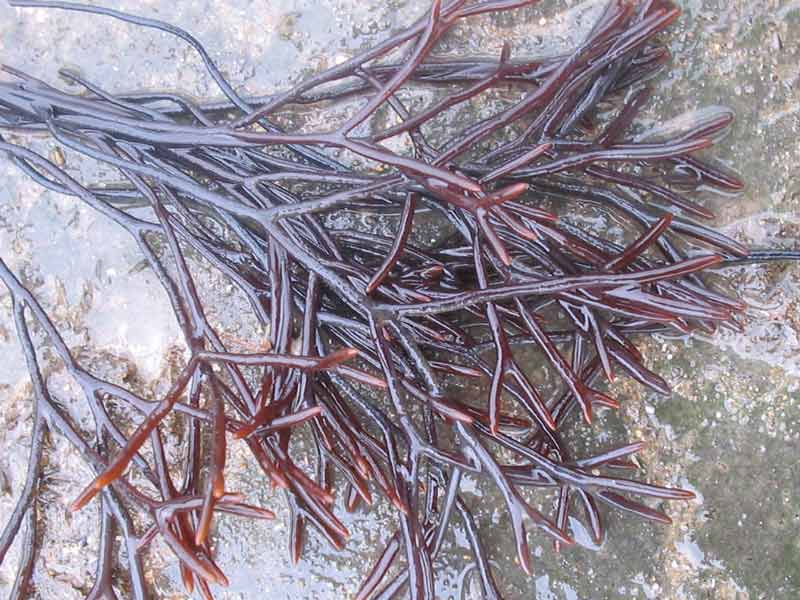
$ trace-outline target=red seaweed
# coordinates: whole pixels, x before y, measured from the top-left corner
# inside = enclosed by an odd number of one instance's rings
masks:
[[[535,4],[535,0],[435,0],[424,18],[371,49],[270,98],[244,98],[233,89],[198,40],[175,26],[105,8],[47,0],[10,0],[12,6],[60,9],[103,15],[180,37],[196,51],[226,100],[202,105],[176,94],[145,91],[115,96],[77,73],[62,72],[82,93],[68,93],[8,67],[12,80],[0,82],[0,131],[47,134],[62,146],[118,172],[121,183],[112,187],[77,180],[46,158],[0,135],[0,150],[43,187],[81,200],[130,234],[167,294],[188,350],[188,360],[163,397],[148,398],[97,376],[78,361],[37,299],[0,258],[0,277],[12,296],[14,319],[34,389],[34,431],[26,485],[0,539],[0,563],[24,523],[28,523],[13,598],[22,598],[33,583],[44,435],[48,430],[69,440],[96,475],[70,507],[75,511],[100,506],[97,572],[88,598],[114,597],[116,567],[123,564],[130,598],[150,598],[141,563],[142,553],[158,535],[176,556],[187,592],[213,598],[212,585],[228,585],[211,545],[217,513],[271,520],[274,512],[247,503],[229,484],[226,447],[235,443],[247,448],[268,484],[284,490],[290,514],[289,556],[297,562],[309,535],[319,535],[340,549],[351,535],[334,510],[340,488],[349,512],[385,499],[396,509],[398,525],[355,598],[435,598],[436,558],[455,519],[462,521],[485,598],[502,597],[479,527],[460,488],[464,472],[494,485],[507,511],[521,567],[531,574],[530,525],[560,548],[573,544],[568,518],[583,519],[597,544],[606,537],[606,508],[658,522],[669,523],[669,515],[644,500],[689,500],[693,493],[618,476],[637,467],[630,457],[643,449],[641,440],[580,457],[561,434],[580,416],[590,424],[597,409],[616,409],[620,402],[599,389],[620,373],[663,395],[670,392],[665,381],[647,368],[635,341],[667,329],[688,332],[735,324],[744,304],[714,289],[702,273],[720,264],[799,258],[792,251],[753,251],[697,220],[714,216],[691,191],[701,183],[731,192],[743,184],[705,157],[733,118],[729,113],[661,142],[637,142],[630,133],[652,92],[644,82],[659,71],[669,54],[658,37],[680,14],[671,2],[612,0],[585,39],[565,55],[534,61],[514,58],[507,44],[498,58],[436,59],[432,52],[458,21]],[[189,249],[242,292],[269,337],[263,348],[238,351],[211,323],[188,257]],[[46,345],[77,384],[96,421],[87,432],[58,406],[44,374],[40,349]],[[272,121],[295,104],[319,111],[353,100],[361,102],[350,118],[325,132],[286,132]],[[427,124],[438,116],[500,88],[517,100],[434,141]],[[394,236],[336,228],[325,217],[345,210],[400,214]],[[614,215],[627,224],[625,239],[586,229],[578,217],[582,206]],[[398,90],[443,84],[449,93],[413,114],[403,105]],[[170,465],[164,449],[165,423],[181,421],[186,452]],[[109,409],[112,401],[129,405],[142,416],[130,435]],[[431,244],[414,235],[422,213],[449,234]],[[532,381],[533,368],[551,370],[559,384],[547,389]],[[341,162],[332,149],[345,149],[368,161],[360,169]],[[380,130],[373,116],[386,106],[397,122]],[[407,138],[411,151],[391,151],[382,141]],[[534,491],[550,495],[542,511],[527,500]],[[524,347],[538,348],[546,360],[531,366]],[[311,440],[312,456],[300,455],[300,439]],[[33,326],[42,334],[38,348],[30,336]],[[401,63],[388,62],[398,49],[405,52]]]

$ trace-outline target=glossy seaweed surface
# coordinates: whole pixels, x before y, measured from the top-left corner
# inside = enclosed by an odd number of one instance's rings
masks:
[[[659,38],[680,13],[669,1],[611,1],[583,41],[564,55],[533,59],[515,56],[507,44],[498,57],[437,58],[437,46],[461,20],[533,5],[531,0],[436,1],[421,21],[378,45],[279,94],[257,98],[238,96],[198,41],[181,29],[107,9],[60,2],[13,0],[12,6],[56,8],[101,14],[179,36],[196,50],[227,101],[206,105],[174,93],[144,91],[115,96],[72,70],[61,75],[82,92],[69,94],[11,68],[0,86],[0,149],[41,186],[82,200],[130,234],[167,294],[188,350],[182,368],[159,397],[148,397],[96,375],[76,357],[35,297],[0,258],[0,277],[12,296],[15,325],[31,376],[36,412],[27,484],[0,538],[0,562],[23,528],[25,549],[12,597],[26,597],[36,556],[37,502],[47,432],[67,438],[97,475],[71,505],[74,511],[99,501],[100,556],[90,598],[150,597],[141,557],[159,536],[178,559],[186,590],[211,598],[213,586],[228,583],[211,544],[216,513],[268,520],[275,516],[226,486],[226,451],[229,444],[244,445],[263,471],[264,483],[284,490],[290,516],[289,553],[299,561],[307,535],[319,535],[342,548],[350,534],[333,509],[339,495],[350,512],[384,499],[396,509],[397,527],[375,565],[366,570],[357,598],[434,598],[436,558],[454,521],[465,530],[484,597],[502,597],[461,483],[466,473],[497,488],[523,570],[532,572],[527,529],[552,539],[555,550],[574,542],[569,517],[581,519],[597,544],[603,540],[607,510],[669,523],[660,501],[691,499],[693,493],[630,479],[642,441],[586,454],[570,440],[569,426],[619,404],[601,388],[620,373],[662,395],[670,392],[664,380],[646,368],[635,341],[657,332],[735,328],[744,304],[708,283],[702,272],[724,263],[796,259],[794,252],[753,251],[703,223],[713,216],[696,196],[704,187],[737,192],[742,182],[700,154],[718,141],[734,115],[723,109],[697,113],[680,128],[634,136],[632,127],[650,95],[647,83],[670,57]],[[266,335],[259,348],[229,337],[208,319],[209,306],[186,257],[200,257],[243,294]],[[115,184],[73,179],[57,158],[34,153],[23,141],[41,134],[115,172]],[[76,422],[54,396],[40,362],[45,348],[62,362],[95,418],[92,430]],[[445,139],[429,139],[428,124],[489,95],[497,111],[456,125]],[[323,114],[348,101],[353,109],[322,131],[288,127],[285,114],[296,108]],[[394,214],[395,235],[336,225],[343,212]],[[589,209],[612,215],[621,226],[598,235],[576,218]],[[399,96],[434,87],[447,90],[427,104],[410,108]],[[166,430],[181,432],[184,451],[170,454],[163,445]],[[132,423],[122,416],[120,405],[139,415]],[[420,225],[438,232],[432,239],[419,235]]]

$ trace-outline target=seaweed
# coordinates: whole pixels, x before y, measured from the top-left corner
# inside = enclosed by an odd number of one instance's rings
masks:
[[[663,331],[690,332],[737,326],[744,304],[708,283],[702,273],[721,264],[798,258],[790,251],[753,251],[700,221],[714,216],[691,191],[700,186],[739,190],[743,183],[697,154],[714,145],[733,119],[729,112],[710,116],[671,138],[644,142],[631,132],[651,93],[647,83],[670,57],[659,37],[680,14],[669,0],[611,1],[584,40],[563,56],[515,60],[507,44],[497,59],[436,57],[436,46],[460,20],[527,7],[533,0],[435,0],[423,19],[374,47],[271,97],[249,98],[238,95],[197,39],[175,26],[101,7],[45,0],[10,0],[12,6],[60,9],[102,15],[179,36],[198,53],[226,100],[202,105],[177,94],[145,91],[114,95],[75,72],[61,71],[82,93],[66,92],[5,66],[12,80],[0,82],[0,129],[18,135],[45,133],[63,147],[115,170],[122,183],[112,186],[79,181],[48,159],[0,135],[0,149],[44,188],[79,199],[128,232],[166,292],[188,350],[185,364],[161,397],[149,398],[92,374],[91,365],[80,364],[37,299],[0,259],[0,277],[11,295],[16,328],[33,384],[34,427],[27,483],[0,540],[0,562],[26,521],[24,553],[13,597],[25,597],[36,557],[37,498],[46,430],[65,436],[96,475],[72,504],[73,511],[98,503],[100,542],[96,575],[88,598],[115,598],[122,585],[134,599],[149,597],[141,556],[158,535],[176,556],[187,592],[212,598],[212,585],[228,584],[210,541],[218,512],[256,520],[275,517],[226,486],[226,448],[242,443],[271,485],[283,490],[290,513],[289,554],[298,562],[310,529],[340,549],[350,534],[333,510],[338,488],[350,512],[382,499],[394,506],[398,524],[356,598],[434,598],[437,557],[456,518],[465,530],[485,598],[502,594],[460,482],[467,472],[496,487],[507,511],[522,569],[532,573],[528,528],[536,528],[559,549],[574,543],[568,518],[583,519],[598,545],[606,534],[604,507],[665,524],[670,517],[648,500],[689,500],[693,493],[623,477],[644,445],[640,440],[583,457],[563,433],[577,418],[592,424],[596,410],[616,409],[620,402],[600,389],[622,372],[659,395],[670,393],[665,381],[647,368],[635,341]],[[201,259],[243,294],[269,338],[264,348],[240,350],[213,326],[191,265]],[[96,423],[86,432],[61,408],[43,373],[41,351],[46,345],[80,389]],[[515,99],[435,141],[425,129],[430,120],[499,90]],[[355,100],[351,114],[327,132],[286,131],[278,125],[280,113],[298,105],[321,112]],[[395,235],[334,227],[328,217],[346,210],[397,215]],[[624,236],[587,230],[578,216],[588,207],[614,216],[627,227]],[[402,101],[405,90],[445,85],[431,105],[412,113]],[[540,349],[544,368],[560,382],[554,390],[535,384],[525,347]],[[182,422],[184,455],[168,458],[164,445],[166,423]],[[430,244],[414,235],[419,218],[431,219],[446,235]],[[113,413],[116,402],[142,415],[130,434]],[[383,110],[394,116],[394,124],[379,129],[375,117]],[[381,144],[390,139],[407,141],[405,152]],[[128,582],[114,580],[117,564],[124,564]],[[480,392],[465,399],[459,391],[465,385]],[[347,162],[343,150],[362,159]]]

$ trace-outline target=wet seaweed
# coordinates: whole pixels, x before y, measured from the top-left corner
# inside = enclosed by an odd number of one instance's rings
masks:
[[[65,92],[7,66],[0,86],[0,150],[43,187],[82,201],[129,232],[168,296],[187,349],[185,364],[161,397],[148,398],[98,376],[77,360],[41,304],[1,259],[0,276],[10,294],[16,328],[33,384],[34,426],[27,483],[0,539],[0,562],[26,522],[23,556],[12,598],[26,597],[36,557],[37,501],[46,430],[66,437],[96,475],[70,507],[86,511],[97,500],[100,538],[96,576],[87,598],[150,597],[141,557],[158,535],[177,557],[186,591],[211,599],[213,586],[228,584],[210,544],[218,512],[259,520],[275,516],[226,486],[227,445],[245,445],[269,485],[283,490],[290,514],[289,555],[298,562],[311,529],[339,549],[351,535],[333,509],[338,494],[350,512],[382,499],[394,505],[398,526],[355,597],[434,599],[437,557],[455,520],[463,524],[485,598],[502,597],[461,483],[466,472],[496,487],[506,508],[521,567],[530,574],[529,527],[552,539],[556,550],[574,543],[568,519],[583,519],[597,545],[605,538],[607,508],[666,524],[671,518],[651,501],[692,499],[693,493],[620,476],[637,467],[631,458],[645,446],[640,440],[583,457],[563,433],[578,419],[592,424],[596,411],[620,406],[601,387],[621,372],[658,394],[669,394],[667,382],[647,368],[635,342],[658,332],[738,328],[744,303],[712,287],[702,272],[726,263],[797,259],[791,251],[755,251],[701,222],[714,217],[693,191],[699,187],[741,190],[741,181],[698,154],[714,145],[733,119],[729,111],[706,116],[682,132],[654,141],[632,135],[637,116],[651,96],[647,83],[670,57],[659,37],[680,14],[669,0],[611,1],[584,40],[563,56],[515,60],[507,44],[497,59],[436,57],[438,42],[461,20],[530,6],[535,0],[435,0],[424,18],[373,48],[269,98],[238,95],[197,39],[175,26],[105,8],[45,0],[11,0],[10,5],[95,13],[176,35],[195,49],[226,100],[202,105],[174,93],[144,91],[118,95],[72,71],[61,72],[81,93]],[[268,338],[260,349],[232,342],[211,323],[193,268],[200,259],[243,294]],[[112,186],[80,181],[18,141],[33,133],[50,135],[60,146],[114,169],[122,183]],[[44,346],[76,383],[95,420],[94,431],[85,431],[59,406],[42,368]],[[515,99],[435,141],[425,128],[431,120],[498,89]],[[321,111],[355,100],[353,110],[328,132],[286,131],[277,125],[282,112],[298,105]],[[329,217],[347,210],[397,215],[395,235],[332,226]],[[624,236],[589,231],[578,218],[586,208],[613,215],[628,228]],[[412,113],[403,102],[404,91],[424,86],[448,86],[429,106]],[[543,368],[561,383],[553,390],[533,381],[528,347],[541,351]],[[183,456],[169,458],[164,446],[167,423],[182,422]],[[422,217],[449,234],[430,244],[414,233]],[[109,407],[125,404],[142,416],[130,433]],[[389,111],[394,123],[380,129],[375,115]],[[380,143],[391,139],[406,142],[405,152]],[[115,566],[123,564],[128,580],[115,581]],[[465,400],[461,386],[481,390]]]

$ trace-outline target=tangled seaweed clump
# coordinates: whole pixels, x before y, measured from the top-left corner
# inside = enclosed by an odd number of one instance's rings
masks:
[[[173,93],[113,94],[70,70],[61,74],[83,91],[71,94],[5,66],[9,79],[0,83],[0,149],[42,187],[79,199],[129,233],[168,297],[188,350],[186,362],[161,397],[147,397],[95,374],[78,360],[36,298],[0,258],[0,277],[11,295],[15,324],[33,384],[35,416],[27,483],[0,540],[0,562],[26,522],[26,543],[12,597],[25,597],[36,558],[37,507],[46,431],[65,437],[96,475],[72,504],[73,510],[99,510],[99,564],[89,598],[150,597],[141,558],[155,538],[162,539],[178,559],[185,588],[207,598],[227,580],[212,551],[211,536],[217,513],[264,520],[275,516],[226,486],[226,454],[231,443],[247,449],[264,474],[264,484],[284,490],[290,515],[289,552],[298,562],[308,535],[318,535],[340,549],[350,536],[333,507],[339,489],[349,512],[385,499],[394,509],[398,526],[357,594],[357,598],[435,598],[436,559],[455,520],[463,524],[485,598],[502,597],[461,481],[467,473],[494,487],[502,498],[522,569],[530,574],[529,527],[552,539],[556,549],[573,543],[569,518],[581,519],[598,545],[605,536],[604,511],[609,509],[668,524],[670,518],[650,500],[688,500],[693,493],[629,479],[641,441],[584,456],[566,434],[577,419],[591,424],[597,409],[616,409],[620,402],[600,389],[619,372],[661,395],[670,393],[666,381],[648,369],[635,342],[656,332],[736,328],[745,304],[713,288],[702,273],[725,262],[797,258],[791,253],[753,251],[702,222],[714,216],[697,198],[699,187],[738,192],[743,184],[697,154],[713,145],[734,118],[724,109],[702,114],[682,130],[659,136],[634,134],[634,122],[650,97],[648,82],[670,57],[658,37],[680,14],[668,0],[611,1],[582,42],[563,55],[533,60],[517,59],[507,44],[497,58],[436,58],[437,45],[459,21],[536,4],[534,0],[436,0],[423,19],[371,49],[269,98],[243,98],[231,87],[198,41],[179,28],[103,8],[43,0],[11,0],[11,6],[55,8],[101,14],[176,35],[194,47],[227,101],[203,105]],[[242,293],[268,338],[262,348],[248,347],[215,328],[189,257],[199,258]],[[114,170],[122,184],[77,181],[58,164],[17,143],[29,134],[46,134],[63,147]],[[63,409],[43,372],[41,349],[31,341],[33,329],[77,385],[94,419],[94,430],[84,429]],[[283,113],[298,105],[324,114],[349,101],[348,117],[326,131],[287,131],[277,125]],[[435,141],[429,123],[499,90],[506,102]],[[396,216],[394,236],[336,226],[334,216],[347,210]],[[578,216],[588,208],[613,217],[627,228],[623,233],[588,231]],[[415,89],[446,89],[425,107],[411,111],[402,98]],[[559,383],[555,390],[534,380],[530,347],[544,357],[535,367]],[[165,437],[183,435],[181,456],[165,452]],[[423,219],[440,233],[432,243],[415,231]],[[119,404],[141,415],[133,427],[119,420]],[[129,575],[117,581],[118,564]],[[465,399],[462,388],[480,390]]]

